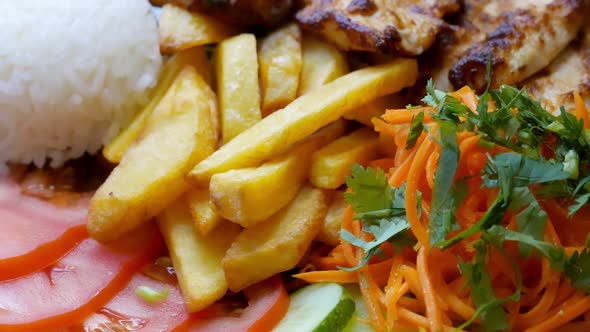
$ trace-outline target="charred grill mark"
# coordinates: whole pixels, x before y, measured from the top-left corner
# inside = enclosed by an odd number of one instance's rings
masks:
[[[379,51],[387,54],[416,55],[421,53],[433,43],[436,35],[445,28],[445,22],[441,19],[447,12],[459,10],[458,0],[444,0],[434,4],[427,1],[398,1],[394,2],[385,0],[308,0],[305,7],[296,14],[297,21],[306,29],[317,33],[330,40],[342,49],[357,51]]]
[[[506,1],[495,9],[496,13],[486,13],[482,10],[480,15],[469,15],[475,18],[470,22],[482,31],[491,30],[484,37],[482,41],[469,44],[469,36],[467,40],[468,47],[464,52],[457,53],[455,63],[449,68],[448,79],[456,89],[467,84],[479,91],[483,90],[487,84],[486,77],[486,65],[491,59],[493,74],[491,85],[496,87],[500,82],[511,84],[517,83],[545,67],[571,40],[579,29],[585,0],[556,0],[548,4],[536,6],[532,3],[524,8],[516,9],[510,8],[510,1]],[[474,12],[480,11],[477,6],[482,4],[472,0],[468,9]],[[463,30],[467,35],[471,32],[464,25]]]
[[[511,48],[520,45],[525,37],[521,31],[523,27],[519,18],[513,13],[507,16],[514,19],[501,23],[499,27],[482,43],[477,44],[468,49],[455,65],[451,69],[449,73],[449,79],[455,87],[460,87],[466,85],[470,86],[479,92],[483,91],[488,84],[486,75],[487,67],[487,63],[491,60],[492,72],[497,72],[502,67],[506,67],[504,54],[509,52]],[[492,86],[497,83],[493,76]],[[526,21],[531,17],[524,15]]]
[[[389,50],[396,49],[398,53],[404,53],[403,50],[399,49],[398,46],[401,41],[401,37],[398,31],[393,27],[389,26],[385,29],[383,38],[381,40],[377,40],[376,47],[381,51],[385,53]]]
[[[341,30],[351,42],[357,46],[356,50],[371,50],[376,49],[386,53],[397,53],[411,55],[398,47],[401,39],[397,30],[393,26],[388,26],[385,30],[382,37],[375,31],[363,25],[354,22],[347,16],[337,11],[314,11],[312,16],[297,15],[297,19],[302,23],[304,28],[315,30],[319,30],[327,28],[327,24],[333,22],[337,25],[337,29]]]

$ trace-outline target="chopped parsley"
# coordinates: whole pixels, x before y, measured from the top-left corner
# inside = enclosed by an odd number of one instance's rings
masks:
[[[457,227],[454,214],[455,206],[455,202],[453,192],[453,184],[459,161],[459,150],[456,133],[456,127],[453,123],[446,121],[439,121],[439,128],[441,151],[437,169],[435,175],[435,182],[433,190],[431,206],[429,227],[430,243],[433,245],[444,240],[449,233]]]
[[[365,169],[359,165],[355,165],[346,181],[347,185],[351,191],[345,194],[345,199],[355,212],[354,218],[360,220],[364,230],[374,236],[374,240],[368,242],[355,236],[343,228],[340,235],[342,239],[364,250],[364,257],[360,264],[352,268],[338,267],[343,270],[352,271],[356,270],[368,263],[369,259],[380,252],[379,246],[385,242],[389,242],[398,247],[406,247],[410,242],[414,242],[407,231],[410,227],[405,215],[405,187],[395,188],[389,185],[382,169],[376,171],[370,168]]]
[[[423,122],[424,118],[424,112],[420,112],[413,118],[411,124],[409,133],[406,142],[406,149],[410,149],[414,147],[418,139],[424,130],[424,126]]]
[[[510,326],[502,303],[519,300],[521,292],[520,272],[515,262],[518,283],[514,294],[505,298],[496,298],[486,265],[490,250],[497,250],[511,259],[503,250],[506,242],[517,242],[518,256],[525,258],[535,255],[547,259],[554,270],[561,272],[570,279],[572,286],[590,294],[590,248],[568,256],[563,248],[544,240],[544,230],[549,216],[538,199],[553,198],[567,205],[570,218],[590,201],[590,130],[584,129],[584,123],[562,107],[559,114],[554,115],[546,111],[539,102],[531,98],[526,90],[504,85],[492,90],[488,88],[478,97],[479,101],[476,111],[472,111],[452,95],[436,89],[429,79],[423,102],[435,110],[429,115],[438,125],[438,133],[431,130],[430,124],[423,122],[426,115],[421,111],[412,119],[405,149],[413,148],[424,131],[435,138],[440,146],[440,154],[431,197],[428,231],[430,245],[445,250],[474,235],[480,235],[471,244],[475,250],[475,256],[469,262],[461,261],[458,268],[465,278],[477,310],[474,316],[459,328],[465,328],[479,317],[486,331],[504,331]],[[389,185],[382,170],[376,170],[355,165],[346,182],[350,191],[344,196],[355,213],[354,218],[361,221],[364,231],[373,235],[371,242],[359,238],[343,229],[340,237],[363,250],[363,261],[357,267],[341,268],[350,271],[355,270],[367,263],[372,256],[379,254],[381,244],[389,242],[398,247],[411,246],[416,242],[411,235],[405,212],[405,186],[396,188]],[[489,156],[481,175],[482,187],[497,188],[498,194],[483,216],[472,225],[460,231],[455,215],[467,194],[467,181],[456,177],[460,155],[457,133],[468,130],[480,137],[480,145],[489,150],[500,146],[505,152]],[[505,228],[507,214],[515,219],[516,227]]]
[[[486,265],[487,243],[481,240],[473,244],[476,251],[475,259],[471,262],[459,262],[459,269],[465,278],[471,291],[471,296],[478,310],[472,317],[458,328],[458,330],[464,329],[472,323],[476,319],[480,317],[486,331],[504,331],[509,327],[507,315],[501,304],[510,300],[515,300],[520,296],[520,292],[515,292],[515,295],[508,298],[498,299],[494,293],[490,277]]]

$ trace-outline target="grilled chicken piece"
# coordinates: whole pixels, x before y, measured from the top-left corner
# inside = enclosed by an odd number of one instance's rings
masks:
[[[449,13],[455,12],[460,8],[458,0],[308,0],[306,5],[295,17],[304,28],[316,32],[345,50],[372,51],[379,51],[392,54],[419,55],[432,45],[437,35],[447,25],[441,18]]]
[[[459,88],[464,85],[468,85],[481,92],[486,86],[486,67],[489,60],[492,64],[493,78],[492,87],[502,83],[513,84],[523,80],[545,67],[574,39],[583,22],[586,0],[465,0],[464,14],[461,15],[458,28],[443,47],[441,58],[446,58],[435,72],[435,81],[439,87],[444,89]]]
[[[569,46],[547,67],[542,71],[524,82],[530,95],[536,99],[540,99],[543,105],[550,111],[556,114],[559,112],[559,108],[563,105],[567,111],[575,108],[573,96],[573,92],[577,92],[582,96],[585,101],[586,105],[590,106],[590,24],[586,23],[582,33],[580,33],[580,37]]]

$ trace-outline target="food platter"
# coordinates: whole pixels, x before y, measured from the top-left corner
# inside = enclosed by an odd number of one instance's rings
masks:
[[[590,9],[588,1],[444,0],[440,1],[316,0],[302,1],[94,0],[81,3],[75,0],[25,1],[0,6],[6,12],[0,37],[0,79],[0,332],[43,331],[241,332],[282,331],[585,331],[590,329],[590,100],[589,30],[584,19]]]

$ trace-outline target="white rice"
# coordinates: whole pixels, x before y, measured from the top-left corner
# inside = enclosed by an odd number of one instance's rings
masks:
[[[39,167],[48,162],[55,167],[61,165],[65,160],[78,157],[87,152],[94,153],[113,138],[135,113],[139,104],[145,102],[146,90],[155,85],[162,60],[159,52],[157,23],[152,14],[147,0],[0,0],[0,100],[0,164],[7,162],[34,163]]]

